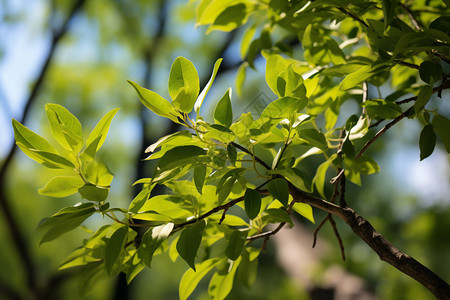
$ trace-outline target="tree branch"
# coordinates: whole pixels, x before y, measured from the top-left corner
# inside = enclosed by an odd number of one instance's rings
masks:
[[[379,233],[375,230],[371,224],[349,207],[343,208],[319,198],[309,195],[298,189],[289,183],[290,192],[296,202],[300,202],[308,204],[337,216],[344,221],[351,227],[352,231],[377,253],[381,260],[390,264],[405,274],[416,280],[429,290],[439,299],[449,299],[450,291],[450,286],[441,278],[426,267],[411,257],[402,252],[394,246]]]

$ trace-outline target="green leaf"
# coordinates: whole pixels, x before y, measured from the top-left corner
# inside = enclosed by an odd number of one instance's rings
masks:
[[[206,221],[202,220],[197,222],[193,225],[186,228],[182,231],[176,246],[177,250],[179,254],[195,272],[196,269],[195,266],[195,258],[202,239],[202,233],[205,227],[205,222]]]
[[[292,221],[284,208],[269,208],[271,209],[266,209],[264,212],[263,218],[263,222],[274,223],[284,223],[282,222],[289,223],[292,227],[293,225]]]
[[[249,2],[247,7],[246,3],[237,3],[239,4],[232,5],[228,7],[217,16],[213,23],[206,32],[207,34],[214,30],[217,30],[227,32],[231,31],[244,24],[247,20],[249,16],[252,12],[253,5]]]
[[[56,197],[65,197],[77,193],[79,188],[84,185],[84,182],[79,175],[75,176],[58,176],[51,179],[43,188],[39,189],[39,194],[47,196]]]
[[[29,129],[14,119],[12,119],[12,124],[14,131],[15,138],[16,142],[21,143],[24,148],[45,151],[51,153],[57,153],[53,146],[50,145],[46,140]],[[40,163],[42,161],[37,161]]]
[[[153,255],[156,250],[161,244],[165,240],[168,238],[174,227],[174,223],[168,223],[163,225],[162,225],[149,229],[144,235],[139,249],[142,258],[145,264],[149,267],[151,267],[151,263]]]
[[[86,145],[89,147],[92,143],[98,139],[97,145],[95,151],[99,151],[98,150],[103,144],[105,140],[112,120],[115,115],[119,109],[120,108],[115,108],[117,109],[112,110],[105,115],[101,119],[94,128],[86,141]]]
[[[105,165],[97,161],[91,160],[84,163],[83,170],[83,174],[88,182],[98,186],[108,188],[111,183],[113,179],[113,176]]]
[[[242,88],[244,84],[246,77],[246,71],[249,65],[248,62],[243,62],[239,67],[236,73],[236,77],[235,82],[236,90],[239,97],[243,96],[242,95]]]
[[[258,259],[255,259],[251,260],[250,257],[249,253],[249,249],[253,249],[248,247],[242,252],[242,258],[238,268],[237,277],[249,290],[255,281],[257,276],[258,266]]]
[[[115,231],[111,236],[106,244],[105,253],[105,267],[108,275],[111,275],[111,271],[123,248],[127,240],[128,230],[128,226],[124,225]]]
[[[201,279],[205,277],[213,268],[223,261],[216,258],[211,258],[213,259],[208,259],[204,261],[196,266],[196,272],[192,269],[188,269],[184,274],[181,279],[179,286],[179,296],[180,300],[186,300],[190,296],[197,286]]]
[[[156,93],[150,90],[143,88],[136,83],[128,80],[127,82],[135,89],[137,93],[142,104],[153,112],[158,115],[169,119],[176,123],[179,123],[178,118],[182,116],[177,112],[172,104],[162,97]]]
[[[206,151],[198,146],[188,145],[184,146],[175,147],[165,153],[159,161],[158,164],[159,171],[163,171],[168,170],[190,161],[198,156],[206,154]]]
[[[187,130],[182,130],[184,131],[179,131],[169,135],[167,135],[161,138],[155,143],[151,145],[146,148],[145,153],[148,153],[153,152],[159,147],[163,146],[168,143],[173,142],[177,145],[181,145],[185,144],[183,142],[187,140],[191,140],[192,138],[192,134]],[[180,139],[180,138],[183,139],[178,142],[176,141]]]
[[[435,132],[440,138],[444,144],[445,147],[448,153],[450,153],[450,120],[440,115],[436,114],[435,113],[432,123],[433,128]]]
[[[423,127],[420,136],[419,144],[420,148],[420,159],[421,161],[429,156],[433,153],[435,146],[436,140],[436,136],[432,125],[428,124]]]
[[[433,90],[432,86],[428,85],[424,85],[426,86],[422,86],[417,97],[417,99],[414,105],[414,111],[416,114],[427,104],[430,99],[433,92]]]
[[[206,166],[204,165],[197,165],[194,169],[194,182],[197,190],[201,195],[202,193],[203,186],[205,182],[206,172]]]
[[[368,114],[371,118],[382,119],[393,119],[401,115],[402,111],[400,106],[394,102],[384,100],[380,99],[371,99],[366,101],[363,105],[365,107]]]
[[[228,128],[229,128],[232,123],[233,116],[232,112],[231,99],[231,88],[229,88],[219,102],[218,102],[214,112],[214,119],[216,123],[224,126]]]
[[[241,40],[240,48],[240,52],[241,58],[244,60],[246,58],[247,54],[249,48],[253,37],[256,31],[257,27],[255,24],[247,28]],[[238,95],[239,93],[239,88],[238,90]],[[241,66],[240,69],[242,66],[241,64]]]
[[[283,178],[275,178],[268,183],[268,190],[271,195],[275,198],[279,200],[286,208],[288,204],[289,194],[289,190],[287,181]]]
[[[315,224],[312,207],[309,205],[304,203],[296,202],[293,206],[293,210],[310,221],[314,224]]]
[[[224,272],[218,272],[214,273],[213,277],[212,277],[208,287],[208,292],[212,300],[213,299],[217,299],[221,300],[226,298],[231,291],[233,286],[234,278],[238,267],[242,259],[240,258],[233,262],[232,261],[232,266],[230,271],[228,273]]]
[[[276,169],[271,171],[272,174],[278,174],[284,177],[289,181],[295,186],[301,190],[307,192],[312,192],[311,188],[311,184],[308,180],[308,177],[300,170],[296,168],[289,168],[287,169]]]
[[[233,230],[230,236],[229,237],[227,247],[225,251],[226,254],[228,258],[234,261],[241,255],[242,250],[244,247],[248,233],[248,231]]]
[[[76,117],[72,114],[66,109],[60,105],[56,104],[49,104],[51,103],[45,105],[45,108],[50,125],[52,133],[55,139],[64,147],[69,150],[73,150],[77,153],[81,148],[83,143],[82,134],[82,128],[81,124]]]
[[[296,113],[306,107],[307,102],[308,102],[306,98],[301,99],[292,97],[283,97],[272,102],[265,108],[261,115],[261,118],[268,117],[266,118],[282,119],[286,118],[288,119],[292,117]]]
[[[195,112],[199,115],[200,108],[203,102],[205,97],[208,92],[214,81],[219,68],[221,63],[223,59],[221,58],[219,58],[215,63],[213,70],[213,72],[208,82],[199,95],[196,100],[194,107]]]
[[[103,201],[107,198],[109,192],[109,188],[97,186],[90,183],[86,183],[81,187],[78,190],[82,197],[90,201],[102,202]]]
[[[277,54],[269,54],[265,55],[266,60],[266,67],[265,78],[268,85],[273,92],[278,95],[278,78],[281,72],[285,72],[292,63],[292,62],[287,60],[281,56]]]
[[[374,173],[379,172],[380,169],[378,165],[374,160],[369,157],[365,156],[361,156],[360,158],[354,159],[348,157],[344,158],[345,170],[345,176],[352,182],[356,184],[361,186],[361,182],[360,175],[369,175]]]
[[[185,113],[191,112],[193,108],[199,93],[199,80],[197,71],[192,63],[187,59],[183,57],[177,57],[172,65],[169,78],[169,93],[172,99],[172,104],[179,110]]]
[[[317,190],[321,196],[325,199],[327,198],[325,195],[324,191],[324,187],[326,175],[326,173],[331,163],[336,157],[335,153],[334,155],[329,158],[331,159],[329,159],[323,163],[318,167],[315,175],[313,179],[313,183],[315,184]]]
[[[95,212],[95,208],[93,203],[85,203],[80,205],[71,207],[67,207],[62,209],[57,213],[48,218],[43,219],[39,224],[37,228],[39,230],[46,230],[46,232],[40,241],[40,245],[46,242],[52,241],[57,238],[63,234],[76,228],[80,225],[89,217]]]
[[[237,152],[236,147],[232,144],[231,143],[227,145],[227,154],[230,162],[234,167],[236,162],[237,156]]]
[[[442,66],[438,63],[431,61],[425,61],[420,64],[419,71],[420,78],[425,82],[429,84],[431,84],[441,79],[442,77],[443,71]]]
[[[70,161],[60,155],[55,153],[38,150],[28,148],[20,142],[16,142],[17,146],[28,156],[34,160],[45,166],[49,168],[58,169],[67,168],[71,169],[75,168],[74,164]]]
[[[356,71],[351,73],[344,78],[341,82],[339,86],[339,90],[344,91],[350,89],[354,87],[360,83],[377,74],[390,69],[391,66],[387,64],[381,64],[376,66],[366,65],[362,66]]]
[[[144,184],[144,186],[140,192],[135,197],[132,201],[129,206],[129,211],[135,213],[137,213],[150,197],[150,193],[154,185]]]
[[[299,137],[304,140],[309,144],[314,147],[316,147],[322,150],[322,151],[326,151],[328,147],[326,139],[324,134],[321,132],[317,130],[312,128],[310,129],[300,129],[299,127],[298,131]]]
[[[244,196],[244,200],[245,210],[248,217],[252,220],[258,215],[261,208],[261,197],[258,191],[248,188],[247,189]]]

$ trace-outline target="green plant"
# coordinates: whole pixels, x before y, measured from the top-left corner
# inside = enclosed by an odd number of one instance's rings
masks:
[[[291,221],[294,211],[314,223],[312,206],[328,213],[323,222],[330,221],[340,242],[333,216],[340,218],[385,261],[421,283],[437,297],[444,299],[450,294],[448,284],[424,266],[393,246],[349,206],[345,192],[346,180],[361,186],[361,176],[379,172],[378,164],[365,153],[373,142],[403,118],[415,118],[423,124],[420,140],[421,160],[432,154],[438,136],[450,153],[450,121],[440,113],[440,100],[431,97],[450,87],[446,66],[449,62],[449,17],[443,16],[447,8],[437,0],[426,10],[421,3],[349,1],[201,1],[197,10],[198,25],[209,25],[209,30],[229,31],[250,22],[242,38],[241,55],[245,61],[238,70],[237,85],[239,94],[244,83],[246,68],[254,66],[256,56],[261,52],[266,60],[265,79],[276,98],[264,108],[260,116],[244,113],[234,122],[229,88],[218,102],[214,112],[214,123],[206,122],[200,113],[202,103],[212,84],[221,63],[220,58],[214,66],[211,78],[201,92],[197,71],[189,60],[180,56],[173,63],[168,83],[171,102],[131,81],[143,105],[159,116],[167,118],[187,129],[162,138],[147,148],[148,160],[159,159],[152,178],[143,178],[135,182],[143,187],[127,209],[110,207],[107,197],[113,177],[105,166],[94,157],[103,143],[116,109],[104,116],[84,142],[80,122],[64,108],[55,104],[46,104],[46,111],[53,135],[62,147],[59,152],[45,140],[15,120],[13,124],[17,144],[28,156],[49,168],[65,168],[75,171],[72,176],[55,177],[38,192],[44,195],[63,197],[79,192],[85,200],[82,204],[65,208],[38,224],[45,231],[41,243],[48,242],[79,226],[96,212],[114,221],[100,228],[62,263],[61,269],[83,265],[89,272],[88,278],[102,272],[112,276],[124,271],[129,282],[146,266],[150,267],[154,255],[167,251],[174,261],[179,255],[190,268],[180,281],[180,299],[186,299],[204,276],[214,271],[209,287],[210,297],[224,299],[229,293],[236,277],[249,287],[255,277],[259,256],[270,237]],[[312,155],[320,155],[324,158],[313,177],[302,170],[301,160]],[[358,102],[358,109],[340,124],[338,118],[342,104],[350,99]],[[155,185],[164,185],[169,191],[164,195],[149,197]],[[332,194],[327,193],[326,173],[333,168],[337,175],[331,180]],[[393,92],[384,97],[379,87],[390,83]],[[369,100],[368,87],[378,88],[379,97]],[[383,121],[389,122],[372,137],[369,129],[377,126]],[[262,247],[252,247],[257,239],[263,240]],[[273,230],[265,231],[266,225],[279,224]],[[409,93],[415,96],[398,100]]]

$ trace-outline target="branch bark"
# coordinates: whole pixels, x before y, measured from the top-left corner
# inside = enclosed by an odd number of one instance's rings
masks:
[[[381,234],[377,232],[371,224],[357,213],[351,207],[340,207],[324,200],[307,194],[290,184],[289,188],[291,194],[296,202],[302,202],[323,210],[337,216],[350,226],[353,232],[359,237],[370,247],[375,251],[382,261],[389,263],[400,271],[417,281],[429,290],[437,299],[450,299],[450,286],[446,282],[433,272],[416,260],[401,251],[394,246],[385,238]]]

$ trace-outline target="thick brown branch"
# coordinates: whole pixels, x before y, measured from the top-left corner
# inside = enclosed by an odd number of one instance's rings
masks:
[[[294,201],[306,203],[330,213],[340,218],[348,224],[356,235],[361,238],[364,242],[376,252],[380,259],[390,264],[402,272],[420,283],[431,292],[439,299],[450,299],[450,286],[441,278],[426,267],[411,257],[402,252],[395,247],[380,234],[373,227],[369,222],[359,215],[352,209],[348,207],[342,208],[334,204],[313,196],[307,194],[290,184],[290,192],[294,199]]]

